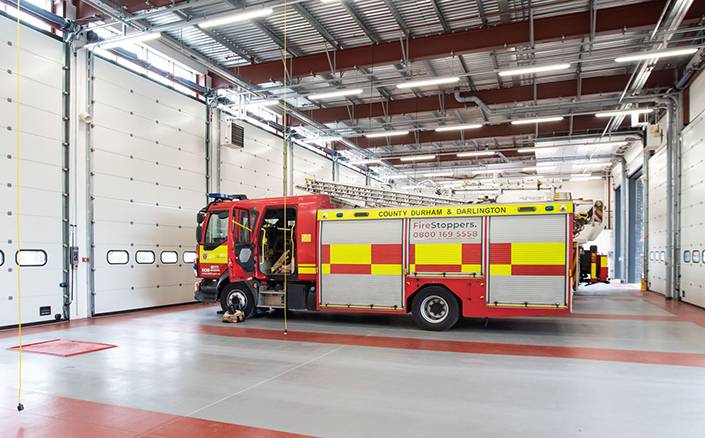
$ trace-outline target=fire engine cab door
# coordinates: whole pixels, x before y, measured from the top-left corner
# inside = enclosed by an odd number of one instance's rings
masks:
[[[230,263],[231,277],[238,278],[248,277],[254,274],[255,264],[254,244],[252,242],[253,218],[248,210],[237,208],[233,208],[231,219],[231,224],[233,256],[235,263]]]
[[[320,309],[364,308],[369,310],[380,309],[403,309],[403,219],[383,219],[379,220],[334,220],[321,222],[320,257]]]

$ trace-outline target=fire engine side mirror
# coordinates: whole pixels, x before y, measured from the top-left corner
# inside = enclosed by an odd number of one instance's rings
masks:
[[[199,211],[197,214],[196,220],[198,225],[202,224],[205,218],[205,212],[203,211]]]
[[[196,240],[199,244],[201,242],[202,234],[202,225],[199,223],[196,228]]]

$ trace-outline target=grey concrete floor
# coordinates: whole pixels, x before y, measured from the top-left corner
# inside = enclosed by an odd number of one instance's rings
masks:
[[[117,348],[66,358],[34,354],[24,354],[25,390],[121,406],[291,432],[329,437],[443,437],[447,436],[518,437],[705,437],[705,367],[636,363],[503,354],[476,354],[310,342],[297,342],[204,334],[197,328],[213,325],[230,329],[282,329],[281,317],[260,317],[235,326],[219,324],[215,307],[204,306],[115,321],[25,335],[26,343],[58,338],[117,344]],[[705,327],[685,320],[619,319],[619,315],[646,316],[674,316],[620,288],[612,293],[576,298],[574,311],[587,317],[565,318],[528,318],[491,320],[487,328],[481,320],[467,319],[452,331],[442,333],[419,331],[407,317],[359,316],[294,313],[289,317],[289,331],[454,341],[697,354],[705,354]],[[6,349],[18,343],[15,337],[0,338],[0,369],[3,403],[13,403],[18,353]],[[609,315],[610,319],[590,318],[591,314]]]

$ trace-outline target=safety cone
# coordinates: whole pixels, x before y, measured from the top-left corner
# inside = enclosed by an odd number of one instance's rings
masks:
[[[646,279],[642,276],[641,280],[640,291],[642,292],[646,292],[647,290],[647,284]]]

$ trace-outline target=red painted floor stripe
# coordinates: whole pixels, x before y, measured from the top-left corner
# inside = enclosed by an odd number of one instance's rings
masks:
[[[0,410],[0,429],[2,436],[33,437],[147,437],[151,438],[174,437],[204,438],[211,437],[265,438],[296,437],[305,437],[301,435],[254,427],[173,415],[145,410],[118,406],[51,395],[27,392],[25,399],[26,410],[19,413],[12,409],[12,403],[6,403]]]
[[[590,319],[613,320],[623,320],[646,321],[668,321],[677,322],[681,320],[677,315],[654,315],[632,314],[615,314],[593,313],[575,313],[571,314],[557,316],[564,318]]]
[[[193,327],[199,333],[212,335],[259,339],[316,343],[369,347],[479,354],[577,359],[664,365],[705,367],[705,354],[660,352],[633,350],[538,345],[439,340],[356,335],[290,331],[286,336],[279,330],[207,325]]]
[[[650,291],[640,294],[640,298],[646,302],[649,303],[674,315],[681,320],[691,322],[705,328],[705,309],[696,306],[691,304],[676,300],[667,300],[664,296]]]

